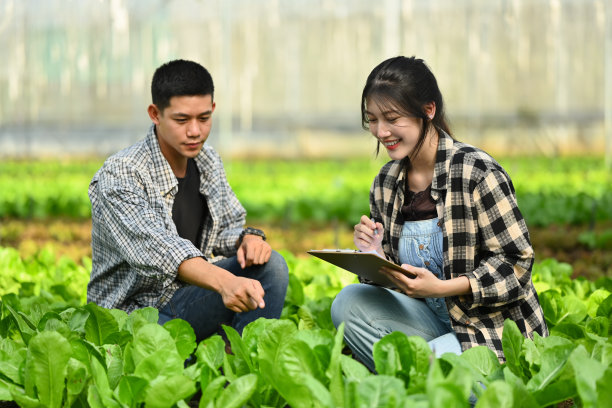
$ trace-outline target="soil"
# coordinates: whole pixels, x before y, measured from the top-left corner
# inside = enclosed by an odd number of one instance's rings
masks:
[[[51,247],[58,257],[65,255],[79,262],[84,256],[91,257],[91,220],[58,219],[28,220],[0,219],[0,246],[17,248],[24,258],[32,255],[44,247]],[[542,228],[529,227],[530,234],[536,255],[536,262],[548,258],[552,258],[571,264],[574,270],[574,277],[583,276],[591,280],[604,276],[612,277],[612,252],[609,248],[591,249],[579,242],[578,238],[583,232],[591,230],[598,232],[612,230],[612,221],[591,226],[554,225]],[[248,225],[264,229],[272,248],[279,250],[287,250],[299,257],[307,257],[306,251],[310,249],[333,248],[353,248],[352,227],[342,224],[298,224],[286,225],[249,220]]]
[[[569,263],[574,269],[573,277],[583,276],[591,281],[603,276],[612,277],[612,248],[590,249],[579,241],[580,234],[589,231],[599,233],[612,230],[612,221],[606,221],[590,227],[586,225],[553,225],[542,228],[529,228],[530,234],[536,257],[536,262],[548,258],[553,258],[561,262]]]

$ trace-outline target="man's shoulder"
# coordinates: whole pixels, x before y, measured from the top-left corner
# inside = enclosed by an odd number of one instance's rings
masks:
[[[207,163],[214,164],[222,164],[222,160],[220,156],[216,150],[212,146],[205,144],[202,149],[200,153],[197,157],[200,161]]]
[[[127,168],[137,172],[142,171],[149,171],[151,168],[151,160],[152,160],[149,147],[145,139],[140,141],[115,153],[107,158],[102,166],[98,171],[94,177],[94,180],[98,179],[108,172],[125,172]]]
[[[136,163],[143,160],[150,160],[150,148],[147,142],[147,139],[145,138],[117,152],[109,157],[108,160],[115,160],[132,161]]]
[[[202,149],[198,155],[195,159],[197,165],[201,172],[207,173],[214,172],[225,172],[223,162],[219,154],[213,147],[208,145],[204,145]]]

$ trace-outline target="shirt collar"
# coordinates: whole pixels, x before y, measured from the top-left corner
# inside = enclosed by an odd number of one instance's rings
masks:
[[[178,187],[178,181],[165,157],[162,154],[158,139],[155,132],[155,125],[152,124],[147,134],[146,141],[151,153],[153,164],[152,174],[157,183],[160,187],[162,193],[164,196]],[[208,170],[213,167],[216,162],[216,157],[211,148],[205,145],[195,158],[195,162],[198,168],[200,174],[201,180],[207,181],[210,173]],[[199,186],[202,190],[203,185]]]
[[[434,200],[438,199],[440,195],[447,187],[447,175],[449,171],[454,141],[445,131],[438,129],[439,141],[436,156],[436,162],[434,166],[434,173],[431,186],[431,195]],[[402,194],[404,190],[404,184],[405,172],[403,170],[406,165],[409,158],[395,161],[388,174],[396,175],[396,189]]]
[[[436,161],[434,168],[434,173],[431,188],[431,196],[437,200],[442,193],[447,189],[447,181],[454,142],[454,140],[447,133],[440,129],[438,129],[438,133],[439,137]]]
[[[155,131],[155,126],[153,123],[147,132],[146,142],[151,152],[153,167],[151,170],[151,175],[159,186],[163,195],[165,195],[172,191],[174,188],[178,186],[178,182],[168,162],[162,153]]]

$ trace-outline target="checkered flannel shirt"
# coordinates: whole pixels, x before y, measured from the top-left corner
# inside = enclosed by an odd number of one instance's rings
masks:
[[[477,345],[485,345],[494,350],[500,360],[504,361],[501,338],[504,320],[510,318],[516,322],[523,335],[532,338],[534,331],[545,337],[548,331],[531,276],[534,254],[525,222],[517,206],[513,185],[507,173],[492,157],[475,147],[456,141],[440,130],[440,136],[431,190],[443,232],[444,272],[446,279],[466,276],[471,286],[471,295],[446,297],[451,323],[464,350]],[[403,220],[400,212],[404,195],[404,160],[388,162],[374,180],[370,193],[371,217],[384,225],[383,249],[386,255],[395,262],[399,263],[398,245],[402,229]]]
[[[135,309],[149,306],[161,308],[168,302],[176,291],[185,284],[177,279],[178,266],[185,260],[203,255],[211,262],[234,255],[236,251],[235,245],[244,225],[246,213],[228,183],[221,159],[211,147],[205,145],[195,160],[200,173],[200,192],[206,197],[210,214],[203,227],[201,248],[197,248],[188,240],[179,237],[172,216],[174,198],[178,190],[178,181],[162,153],[152,124],[145,139],[111,156],[94,176],[89,187],[89,195],[92,206],[92,271],[87,290],[87,300],[107,308],[119,308],[130,312]]]

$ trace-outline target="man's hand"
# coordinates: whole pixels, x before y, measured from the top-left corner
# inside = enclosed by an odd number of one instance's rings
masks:
[[[219,291],[222,297],[225,307],[235,312],[245,312],[265,307],[264,296],[264,291],[259,281],[242,277],[235,277],[225,282]]]
[[[217,292],[221,295],[225,307],[235,312],[245,312],[265,307],[264,296],[265,293],[259,281],[243,277],[239,277],[234,275],[228,271],[209,263],[201,257],[196,257],[185,260],[181,263],[178,269],[178,278],[184,282]]]
[[[254,265],[262,265],[269,261],[272,250],[269,244],[259,236],[255,235],[245,235],[242,240],[241,244],[237,251],[237,260],[242,269]]]

